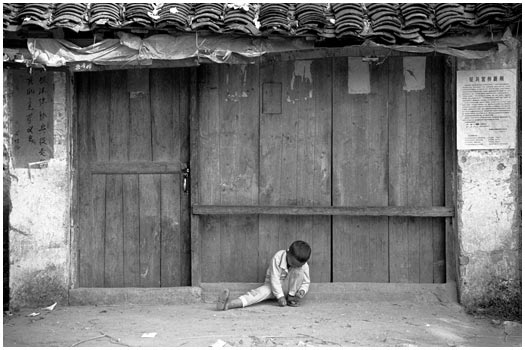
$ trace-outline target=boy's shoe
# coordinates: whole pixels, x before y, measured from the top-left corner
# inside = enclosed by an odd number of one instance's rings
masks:
[[[219,294],[216,306],[218,311],[226,310],[227,305],[229,300],[229,297],[230,293],[228,289],[225,289]]]
[[[299,298],[298,298],[295,296],[288,295],[287,298],[287,305],[290,306],[295,307],[299,306]]]

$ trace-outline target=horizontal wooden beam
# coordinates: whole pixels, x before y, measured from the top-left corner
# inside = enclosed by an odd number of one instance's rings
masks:
[[[195,215],[243,215],[256,214],[279,215],[329,215],[352,216],[380,216],[413,217],[454,217],[454,209],[451,207],[396,207],[392,206],[386,207],[359,207],[307,206],[240,206],[218,205],[194,205],[191,212]]]
[[[156,174],[177,173],[181,173],[181,166],[179,162],[174,163],[172,162],[128,162],[124,163],[108,162],[96,162],[91,165],[91,172],[94,174]]]

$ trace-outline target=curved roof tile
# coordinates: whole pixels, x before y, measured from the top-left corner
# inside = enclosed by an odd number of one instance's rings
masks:
[[[489,26],[494,31],[502,30],[511,23],[521,22],[521,3],[481,3],[477,4],[443,3],[438,4],[416,3],[307,3],[283,4],[271,3],[238,5],[221,3],[127,3],[123,4],[101,3],[70,3],[26,4],[4,3],[4,31],[23,33],[28,27],[44,32],[63,27],[77,32],[104,30],[127,30],[137,28],[148,31],[192,32],[209,31],[220,33],[233,33],[251,36],[277,36],[298,37],[305,36],[315,40],[352,38],[360,42],[367,39],[388,44],[400,44],[404,43],[419,44],[447,34],[467,33],[472,29]]]

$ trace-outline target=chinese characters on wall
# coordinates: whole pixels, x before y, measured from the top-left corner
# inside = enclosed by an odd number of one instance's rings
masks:
[[[516,69],[498,69],[496,70],[481,70],[457,71],[457,143],[458,149],[505,149],[516,148]]]
[[[53,157],[53,80],[52,75],[42,71],[35,71],[31,74],[25,71],[15,71],[13,75],[14,92],[13,97],[13,115],[11,124],[12,130],[12,146],[14,158],[14,166],[18,168],[25,167],[30,163],[49,160]]]

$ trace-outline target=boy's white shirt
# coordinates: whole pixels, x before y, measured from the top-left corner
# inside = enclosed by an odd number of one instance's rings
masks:
[[[270,283],[272,292],[277,299],[284,297],[281,281],[285,279],[290,271],[288,270],[286,257],[287,251],[285,250],[280,250],[274,255],[266,273],[266,282]],[[305,294],[308,292],[310,283],[309,268],[308,263],[306,263],[299,268],[304,274],[304,280],[299,290],[303,290]]]

